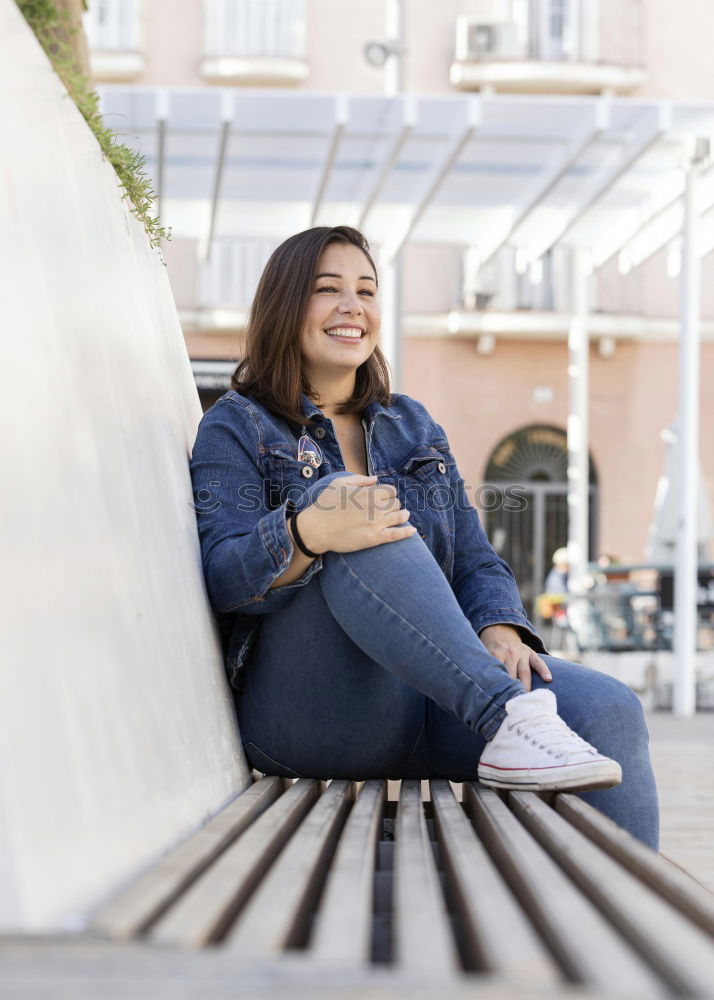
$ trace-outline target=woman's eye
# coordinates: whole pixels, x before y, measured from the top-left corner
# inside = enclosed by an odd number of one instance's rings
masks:
[[[316,288],[316,293],[328,292],[329,293],[337,293],[339,290],[333,286],[321,286]],[[375,291],[369,288],[358,290],[358,294],[361,295],[373,298],[375,297]]]

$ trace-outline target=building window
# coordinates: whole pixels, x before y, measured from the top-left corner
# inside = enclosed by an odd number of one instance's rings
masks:
[[[305,0],[206,0],[204,55],[245,58],[262,57],[284,59],[304,59],[306,53]]]
[[[581,0],[538,0],[537,5],[531,0],[531,41],[533,58],[552,60],[586,59],[596,43],[590,36],[593,14],[595,19],[594,29],[596,33],[598,16],[596,0],[590,0],[589,14],[590,22],[581,16],[582,10]]]
[[[566,44],[566,4],[565,0],[550,0],[547,13],[549,30],[547,40],[550,44],[549,49],[555,49],[554,57],[559,58],[561,53],[565,53],[568,47]]]
[[[90,48],[98,51],[117,52],[136,51],[139,47],[139,0],[91,0],[89,7],[84,16],[85,31]]]

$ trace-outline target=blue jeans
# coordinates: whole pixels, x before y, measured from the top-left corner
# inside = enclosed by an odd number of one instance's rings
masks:
[[[293,777],[342,778],[446,778],[457,781],[476,779],[477,760],[505,717],[504,703],[524,689],[488,652],[459,607],[447,579],[418,534],[408,539],[350,553],[326,553],[321,571],[296,592],[288,604],[264,616],[238,703],[238,719],[248,761],[256,770]],[[623,784],[581,796],[651,847],[658,848],[658,801],[648,750],[648,735],[639,698],[621,682],[585,667],[545,655],[554,679],[548,685],[557,696],[559,714],[574,730],[623,767]],[[533,688],[547,686],[534,672]],[[334,476],[314,484],[322,489]]]

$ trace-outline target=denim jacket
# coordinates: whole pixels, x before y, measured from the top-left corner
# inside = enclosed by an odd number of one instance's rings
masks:
[[[271,591],[271,584],[288,568],[294,548],[286,527],[286,512],[304,507],[309,500],[302,497],[306,484],[345,467],[331,420],[303,395],[304,428],[275,415],[257,401],[230,390],[205,413],[200,423],[190,464],[203,567],[209,597],[218,618],[229,681],[239,691],[250,649],[259,628],[260,617],[282,607],[322,569],[322,557],[316,558],[297,581]],[[369,470],[383,484],[393,484],[414,525],[446,576],[462,610],[477,633],[489,624],[508,623],[517,627],[523,641],[541,653],[546,651],[524,611],[512,571],[493,549],[470,502],[444,432],[421,403],[404,394],[393,394],[388,408],[374,401],[363,412]],[[317,469],[297,459],[298,440],[306,432],[321,451],[322,462]]]

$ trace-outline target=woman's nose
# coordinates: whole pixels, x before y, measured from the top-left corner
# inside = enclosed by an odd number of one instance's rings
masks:
[[[351,313],[361,311],[362,304],[356,293],[345,293],[342,298],[339,307],[340,311],[349,312]]]

